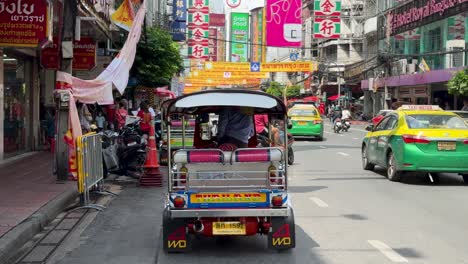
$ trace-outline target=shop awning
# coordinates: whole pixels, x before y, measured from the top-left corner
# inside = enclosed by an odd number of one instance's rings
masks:
[[[161,97],[167,97],[174,98],[176,97],[175,93],[169,90],[167,90],[167,86],[165,87],[156,88],[154,92],[157,95]]]
[[[316,96],[311,96],[303,98],[304,101],[310,101],[314,102],[318,101],[318,97]]]

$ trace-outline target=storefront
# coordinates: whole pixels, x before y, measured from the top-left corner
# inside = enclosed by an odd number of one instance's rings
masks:
[[[38,149],[40,144],[39,97],[39,83],[37,59],[34,50],[26,49],[17,49],[5,48],[0,51],[1,56],[0,63],[0,82],[3,86],[3,106],[0,115],[3,127],[0,132],[1,144],[1,159],[6,159],[22,153]]]
[[[436,0],[432,1],[422,0],[405,1],[404,3],[390,9],[378,18],[378,28],[382,29],[377,32],[379,42],[379,50],[395,54],[388,62],[392,67],[391,76],[386,78],[387,86],[395,87],[397,99],[416,104],[438,104],[447,108],[458,108],[457,99],[448,94],[447,83],[457,71],[462,69],[468,65],[468,5],[468,1],[450,1]],[[363,87],[367,85],[364,81]],[[379,85],[383,85],[383,80]]]

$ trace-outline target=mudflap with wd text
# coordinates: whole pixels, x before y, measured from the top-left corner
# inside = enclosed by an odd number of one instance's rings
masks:
[[[164,251],[169,253],[176,252],[186,252],[191,250],[191,237],[187,234],[186,225],[184,219],[171,219],[170,215],[169,210],[165,209],[163,216],[163,245]]]
[[[271,222],[272,226],[270,231],[268,234],[268,247],[272,249],[288,249],[295,248],[295,231],[294,214],[292,208],[290,208],[288,217],[272,217]]]

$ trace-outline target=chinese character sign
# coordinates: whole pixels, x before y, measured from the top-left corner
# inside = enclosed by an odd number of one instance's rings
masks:
[[[209,0],[188,0],[188,31],[189,59],[195,59],[204,60],[208,58],[209,52],[209,45],[208,41],[209,37],[209,29],[208,31],[209,23]]]
[[[327,38],[328,39],[338,39],[340,38],[341,26],[341,22],[340,18],[315,18],[314,27],[314,38],[319,39]]]
[[[246,62],[248,59],[248,46],[247,41],[248,43],[249,21],[249,13],[236,13],[232,12],[231,15],[231,62]]]
[[[187,17],[186,19],[187,14],[186,13],[187,9],[186,2],[185,0],[176,0],[174,1],[173,14],[174,20],[171,26],[173,39],[175,41],[184,41],[186,38],[187,28],[186,21]]]
[[[315,0],[314,3],[314,15],[317,16],[340,16],[341,14],[341,1],[333,0]]]
[[[0,46],[31,47],[35,47],[42,46],[52,40],[51,34],[52,28],[52,6],[49,1],[43,0],[2,0],[0,3]]]
[[[268,46],[281,47],[300,47],[302,39],[302,0],[266,0],[266,43]]]
[[[173,17],[175,21],[186,21],[186,11],[187,7],[186,4],[186,0],[174,0],[175,5],[173,8]]]

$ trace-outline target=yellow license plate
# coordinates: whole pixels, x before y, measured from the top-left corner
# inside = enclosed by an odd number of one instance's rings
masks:
[[[213,229],[213,235],[245,235],[246,233],[246,229],[245,224],[238,222],[213,222],[212,231]]]
[[[456,142],[438,142],[438,150],[441,151],[455,151],[456,149]]]
[[[300,125],[307,125],[307,122],[303,121],[301,122],[297,122],[299,126]]]

